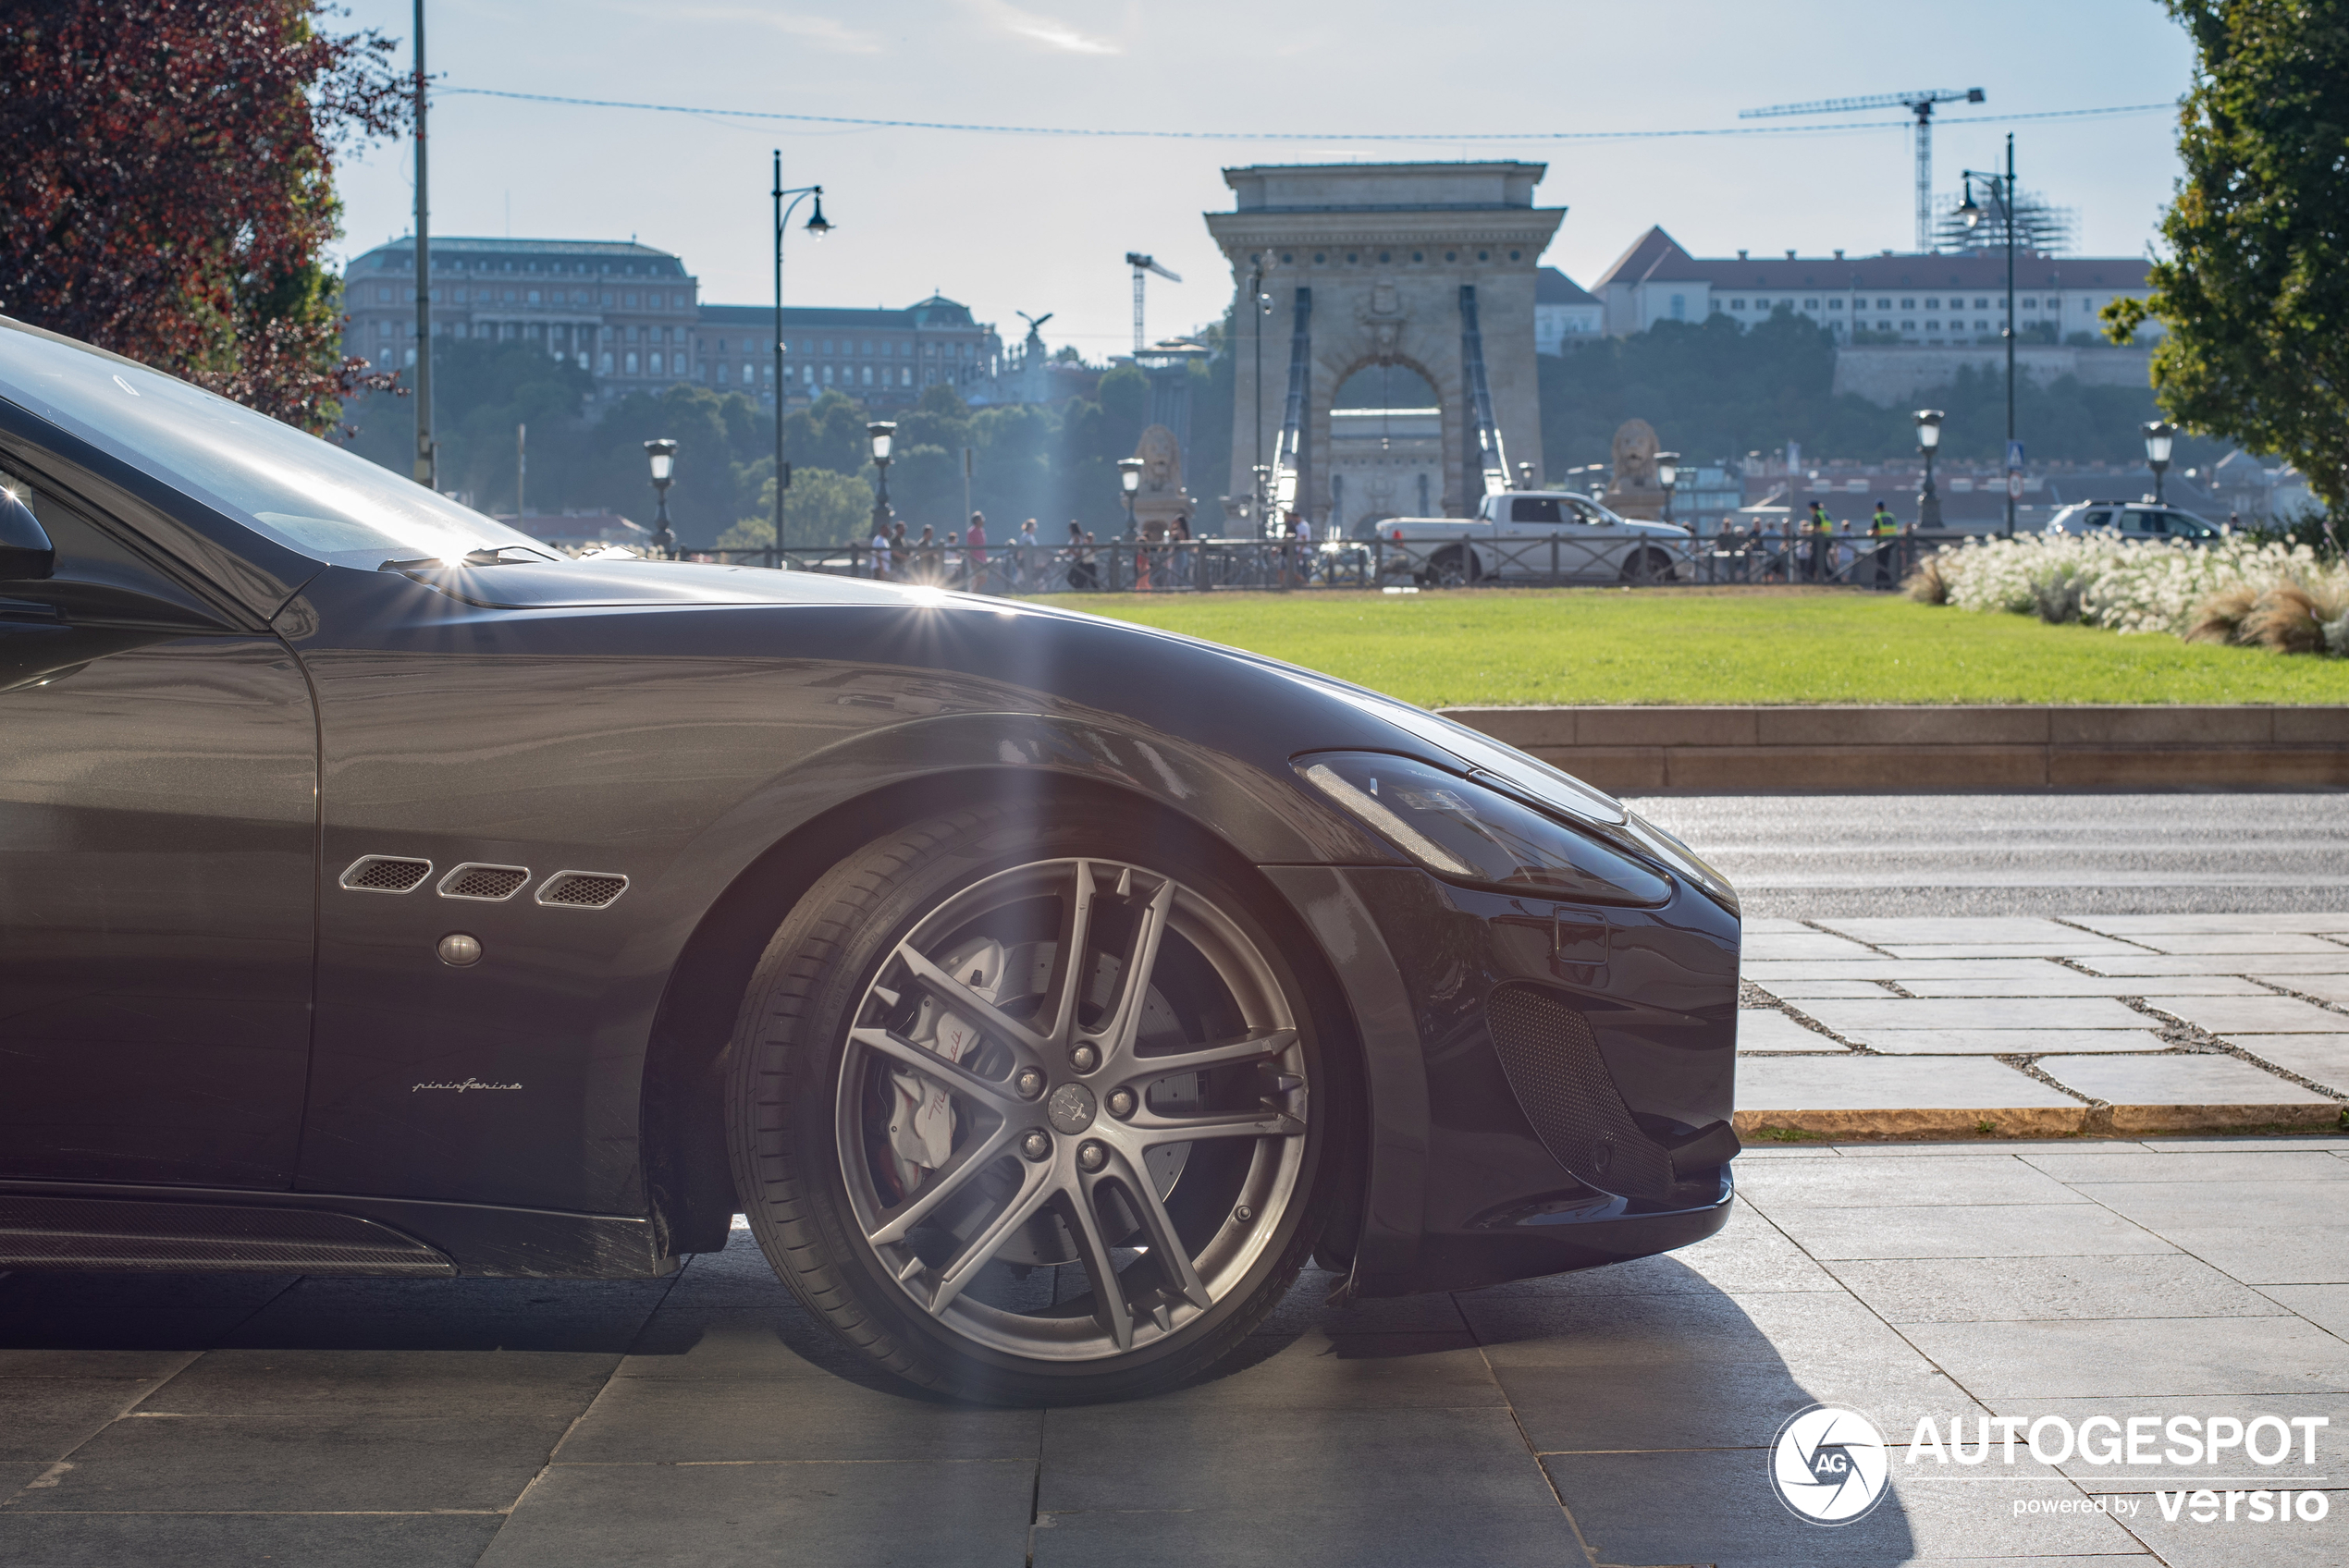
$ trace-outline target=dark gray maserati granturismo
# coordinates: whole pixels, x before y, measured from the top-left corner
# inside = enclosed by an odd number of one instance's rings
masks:
[[[1700,1240],[1728,1218],[1739,931],[1735,893],[1687,848],[1573,778],[1425,711],[1299,669],[1196,641],[1031,605],[820,574],[617,558],[573,560],[337,447],[130,361],[0,319],[0,1268],[656,1277],[723,1244],[739,1212],[783,1281],[849,1342],[914,1383],[998,1403],[1131,1398],[1198,1375],[1237,1347],[1315,1256],[1358,1297],[1452,1289],[1613,1263]]]

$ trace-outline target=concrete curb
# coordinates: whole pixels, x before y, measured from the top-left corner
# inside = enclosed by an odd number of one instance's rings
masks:
[[[2252,1105],[2158,1105],[2005,1108],[2001,1109],[1739,1109],[1732,1123],[1741,1139],[1751,1142],[1773,1130],[1813,1134],[1823,1140],[2097,1135],[2122,1135],[2153,1133],[2237,1132],[2255,1128],[2295,1131],[2333,1129],[2341,1125],[2342,1106],[2259,1104]]]
[[[1441,712],[1609,790],[1660,790],[2108,788],[2280,788],[2349,785],[2349,706],[2171,706],[2151,705],[1612,707],[1470,707]]]

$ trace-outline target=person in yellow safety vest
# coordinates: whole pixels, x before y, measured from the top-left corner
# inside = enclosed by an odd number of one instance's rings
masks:
[[[1832,575],[1835,523],[1827,517],[1822,502],[1814,498],[1810,503],[1810,514],[1806,523],[1812,541],[1812,580],[1818,582],[1829,581]]]
[[[1887,508],[1880,497],[1870,521],[1870,533],[1876,542],[1875,555],[1875,579],[1878,586],[1888,586],[1894,579],[1894,560],[1900,526],[1896,517]]]

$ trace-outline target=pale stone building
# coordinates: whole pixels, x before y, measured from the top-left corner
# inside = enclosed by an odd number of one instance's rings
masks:
[[[1204,215],[1233,269],[1239,301],[1234,341],[1236,408],[1228,495],[1244,508],[1257,462],[1285,470],[1291,507],[1321,526],[1351,532],[1380,516],[1428,510],[1464,515],[1499,475],[1542,460],[1535,346],[1536,263],[1565,213],[1533,206],[1532,193],[1546,165],[1515,162],[1245,166],[1224,170],[1236,210]],[[1359,372],[1415,372],[1384,378],[1433,392],[1433,407],[1352,409],[1334,419],[1340,388]],[[1270,312],[1249,307],[1260,264]]]

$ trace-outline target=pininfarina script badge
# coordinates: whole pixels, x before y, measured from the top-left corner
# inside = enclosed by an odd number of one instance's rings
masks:
[[[461,1081],[451,1080],[417,1083],[412,1089],[412,1093],[426,1091],[448,1091],[461,1094],[473,1091],[520,1091],[524,1087],[519,1083],[488,1083],[471,1077]]]

